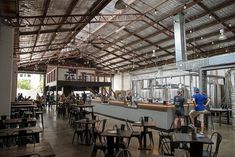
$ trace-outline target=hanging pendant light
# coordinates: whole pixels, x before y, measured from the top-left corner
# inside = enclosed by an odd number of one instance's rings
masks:
[[[226,40],[227,38],[224,33],[224,29],[220,29],[220,33],[219,40]]]
[[[156,53],[154,48],[152,55],[152,57],[156,57]]]

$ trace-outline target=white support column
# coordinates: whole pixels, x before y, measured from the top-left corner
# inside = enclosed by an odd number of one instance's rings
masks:
[[[17,78],[18,74],[17,59],[16,57],[13,57],[12,68],[12,78],[11,93],[11,102],[15,102],[16,95],[17,89],[17,80],[18,76]]]
[[[13,65],[12,67],[13,54],[14,48],[13,50],[14,42],[14,28],[4,25],[0,23],[0,71],[1,75],[0,88],[1,92],[0,97],[1,102],[0,105],[0,115],[10,115],[11,96],[12,78],[12,73]]]

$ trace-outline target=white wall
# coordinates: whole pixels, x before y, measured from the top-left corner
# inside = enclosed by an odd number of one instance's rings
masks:
[[[122,90],[122,73],[118,74],[115,74],[113,80],[113,87],[112,87],[114,91],[117,90]]]
[[[0,23],[0,71],[1,75],[0,88],[1,92],[0,97],[1,102],[0,105],[0,115],[8,115],[10,114],[11,94],[12,77],[12,73],[13,65],[12,67],[13,61],[13,51],[14,44],[13,40],[14,34],[14,28],[7,26],[4,25]]]
[[[65,73],[69,70],[68,69],[62,68],[58,68],[58,80],[65,80],[65,78],[64,74],[67,74]]]
[[[131,75],[128,73],[118,73],[120,74],[115,74],[113,80],[114,84],[113,82],[113,87],[112,87],[114,91],[117,90],[131,90]]]
[[[12,67],[12,83],[11,88],[12,86],[11,91],[11,102],[15,102],[15,100],[17,93],[17,77],[18,71],[17,62],[17,58],[15,57],[13,58]]]
[[[128,73],[124,73],[123,76],[123,90],[131,90],[131,75]]]

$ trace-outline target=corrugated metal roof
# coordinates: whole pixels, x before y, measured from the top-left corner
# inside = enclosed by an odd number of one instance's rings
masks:
[[[55,62],[59,56],[65,60],[68,58],[68,63],[74,58],[82,56],[84,60],[92,60],[97,63],[95,67],[102,67],[106,69],[114,69],[133,70],[133,56],[135,56],[134,63],[135,61],[134,69],[142,68],[138,65],[151,66],[156,62],[160,64],[167,64],[169,59],[175,56],[171,54],[174,50],[174,43],[173,16],[177,13],[184,11],[186,22],[185,26],[187,33],[187,44],[189,48],[188,55],[196,51],[202,53],[206,51],[208,56],[209,51],[212,50],[212,56],[220,44],[229,45],[231,51],[235,45],[233,38],[235,34],[235,11],[234,13],[235,2],[228,0],[208,0],[204,1],[182,0],[147,0],[123,0],[126,4],[126,9],[118,10],[114,7],[117,0],[82,0],[78,1],[68,0],[53,0],[49,1],[39,0],[21,0],[19,3],[19,16],[21,17],[19,31],[19,50],[17,51],[19,60],[18,65],[26,67],[38,63],[40,64],[49,63],[49,57],[51,62]],[[224,41],[218,41],[219,31],[221,28],[225,29],[225,34],[228,39]],[[150,57],[154,48],[159,58]],[[222,53],[228,53],[225,47]],[[195,43],[198,47],[191,48]],[[157,50],[159,45],[162,50]],[[215,42],[214,46],[209,43]],[[104,63],[108,65],[103,67]],[[185,10],[184,5],[187,6]]]

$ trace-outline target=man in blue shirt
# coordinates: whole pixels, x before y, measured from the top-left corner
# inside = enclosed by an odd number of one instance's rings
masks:
[[[199,120],[201,124],[201,129],[200,134],[203,134],[204,130],[204,113],[207,112],[205,105],[206,104],[205,101],[208,101],[208,97],[205,95],[201,94],[199,89],[198,88],[194,88],[194,90],[195,94],[192,96],[193,100],[193,103],[195,107],[194,108],[191,112],[190,110],[189,116],[194,127],[194,119],[196,116],[198,121]]]

